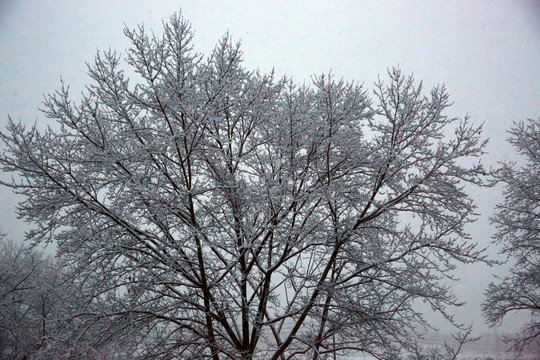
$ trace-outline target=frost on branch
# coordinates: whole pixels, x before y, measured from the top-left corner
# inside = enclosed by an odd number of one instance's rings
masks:
[[[0,359],[22,360],[27,359],[38,360],[61,359],[117,359],[121,353],[123,359],[127,359],[134,348],[133,342],[116,336],[112,342],[109,334],[117,328],[106,319],[97,319],[88,315],[95,311],[95,306],[78,289],[77,282],[72,281],[73,277],[62,269],[61,262],[34,249],[28,249],[20,244],[8,241],[0,235]],[[136,330],[125,333],[134,337]],[[83,321],[84,317],[93,321]]]
[[[516,262],[508,275],[496,283],[491,283],[486,292],[486,298],[483,305],[484,314],[489,322],[493,325],[500,323],[507,314],[517,310],[531,313],[531,319],[524,327],[518,337],[509,340],[513,342],[513,349],[522,352],[525,346],[538,339],[540,335],[540,322],[538,317],[540,308],[540,119],[517,123],[510,131],[510,137],[509,141],[524,161],[521,166],[515,163],[501,163],[496,176],[497,180],[504,184],[504,199],[502,203],[498,204],[492,220],[497,226],[495,241],[502,245],[502,254]]]
[[[328,75],[314,76],[310,87],[243,68],[240,47],[226,34],[207,58],[192,51],[190,26],[179,16],[172,16],[161,37],[147,34],[142,27],[124,32],[133,43],[124,58],[113,52],[99,53],[88,71],[92,80],[79,103],[71,99],[66,86],[46,99],[44,114],[60,126],[43,130],[11,122],[2,136],[6,149],[0,160],[4,170],[18,174],[18,180],[7,184],[26,198],[19,206],[19,215],[36,225],[27,237],[36,242],[56,241],[61,255],[80,273],[81,284],[99,306],[99,316],[145,332],[138,356],[142,358],[282,359],[303,357],[322,358],[359,349],[381,358],[393,358],[402,348],[410,349],[417,327],[429,326],[411,304],[421,298],[453,322],[447,307],[460,304],[442,280],[456,264],[484,259],[463,228],[474,219],[475,204],[463,189],[466,184],[482,185],[483,170],[478,160],[486,143],[480,137],[480,129],[468,121],[448,117],[449,97],[443,85],[426,93],[414,79],[395,68],[375,84],[373,96],[364,86]],[[137,84],[127,81],[125,67],[137,73]]]

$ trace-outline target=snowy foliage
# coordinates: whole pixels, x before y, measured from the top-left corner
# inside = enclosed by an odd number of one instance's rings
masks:
[[[95,316],[89,322],[80,320],[95,310],[89,300],[83,296],[69,274],[64,273],[60,262],[36,250],[30,250],[21,245],[2,239],[0,243],[0,359],[12,360],[27,359],[41,360],[52,359],[89,359],[127,359],[129,341],[113,343],[101,335],[108,325],[108,321],[96,321]]]
[[[486,299],[483,305],[484,312],[489,322],[494,325],[502,321],[507,314],[516,311],[529,311],[532,319],[525,326],[519,337],[514,339],[514,349],[521,351],[527,345],[540,336],[540,323],[539,319],[540,301],[540,119],[517,123],[511,130],[509,141],[524,161],[521,167],[515,163],[502,163],[496,175],[498,181],[502,182],[505,186],[503,202],[498,205],[492,220],[497,226],[496,241],[502,245],[502,253],[514,262],[513,266],[508,275],[497,283],[491,283],[486,292]]]
[[[23,358],[41,346],[40,340],[45,336],[44,332],[48,331],[46,322],[50,309],[49,291],[38,288],[40,282],[49,275],[46,262],[39,258],[35,254],[24,252],[20,246],[1,240],[0,245],[0,358],[4,359],[15,354],[22,356],[13,358]]]
[[[172,16],[160,38],[140,28],[125,31],[132,44],[124,59],[113,51],[99,53],[88,71],[92,81],[78,104],[70,98],[66,85],[45,100],[44,114],[59,125],[43,130],[10,121],[2,137],[6,150],[0,159],[3,169],[20,175],[8,185],[26,198],[19,205],[19,214],[36,227],[27,237],[38,243],[56,241],[60,254],[79,275],[80,284],[97,305],[95,318],[110,320],[111,338],[131,329],[143,330],[138,353],[139,358],[188,359],[254,359],[327,358],[335,354],[360,349],[381,358],[395,358],[401,348],[410,348],[418,326],[427,325],[411,304],[420,298],[453,322],[447,307],[460,303],[442,281],[456,264],[484,259],[463,228],[474,219],[474,204],[463,188],[467,184],[482,185],[484,172],[477,158],[484,152],[479,130],[466,119],[454,119],[444,113],[451,104],[444,85],[425,93],[421,84],[397,69],[390,70],[386,81],[378,80],[372,95],[360,84],[336,79],[331,75],[314,76],[312,86],[298,86],[290,80],[243,69],[241,48],[226,34],[206,59],[192,50],[192,30],[180,16]],[[137,81],[136,85],[128,81],[125,62]]]

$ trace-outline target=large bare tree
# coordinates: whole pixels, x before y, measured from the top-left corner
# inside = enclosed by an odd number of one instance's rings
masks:
[[[479,130],[466,119],[450,118],[445,112],[451,103],[444,85],[425,93],[421,85],[398,69],[390,69],[387,81],[378,80],[371,97],[363,86],[327,75],[315,76],[310,87],[243,68],[240,48],[226,34],[207,58],[192,51],[190,25],[178,15],[165,22],[163,36],[148,34],[143,27],[124,30],[132,44],[124,57],[112,51],[100,52],[88,70],[92,81],[78,104],[70,98],[66,85],[45,100],[44,114],[57,123],[44,130],[10,121],[2,137],[6,149],[0,159],[3,169],[20,175],[7,185],[26,198],[19,206],[19,214],[36,225],[28,237],[35,242],[56,241],[59,252],[79,273],[81,283],[102,309],[94,315],[127,324],[113,331],[134,327],[146,330],[139,349],[140,358],[284,359],[321,358],[358,349],[382,358],[394,358],[402,347],[410,347],[418,325],[426,325],[412,303],[420,298],[453,322],[447,307],[460,304],[443,280],[456,264],[484,259],[463,228],[474,219],[474,203],[464,190],[465,184],[482,184],[483,169],[478,160],[485,145]]]
[[[519,336],[512,338],[514,350],[521,351],[529,344],[540,337],[540,321],[538,317],[540,309],[540,119],[517,123],[510,131],[510,143],[523,160],[519,165],[514,162],[501,163],[499,170],[495,173],[498,181],[504,184],[504,200],[498,204],[492,220],[497,227],[495,241],[502,246],[502,254],[507,256],[510,261],[510,273],[496,282],[491,283],[486,291],[486,298],[483,304],[484,315],[493,326],[499,323],[510,313],[517,311],[530,313],[531,317]]]

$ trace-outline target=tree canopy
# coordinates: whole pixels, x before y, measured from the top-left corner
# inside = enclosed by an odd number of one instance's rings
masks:
[[[510,131],[509,141],[523,160],[520,164],[513,162],[503,162],[495,175],[498,181],[504,184],[504,200],[498,204],[492,222],[498,227],[494,240],[502,246],[502,252],[511,262],[511,268],[509,274],[497,282],[491,283],[486,291],[486,299],[483,305],[484,312],[489,322],[494,325],[501,322],[506,315],[514,311],[523,311],[530,312],[532,318],[524,327],[520,336],[514,339],[514,349],[521,351],[529,344],[540,336],[540,322],[538,318],[538,312],[540,308],[540,119],[516,123]]]
[[[444,280],[455,265],[484,259],[463,228],[475,219],[475,204],[465,191],[465,184],[483,185],[484,171],[479,161],[485,145],[478,126],[446,115],[450,97],[443,85],[425,92],[421,83],[393,68],[386,79],[377,81],[372,92],[354,81],[337,80],[332,74],[313,77],[312,85],[298,85],[289,79],[244,69],[240,47],[225,35],[207,58],[193,51],[191,26],[178,14],[164,24],[163,36],[151,35],[142,28],[124,30],[132,45],[123,56],[113,51],[99,52],[89,70],[91,81],[78,102],[72,99],[66,86],[46,98],[44,114],[56,123],[46,130],[10,121],[1,138],[6,149],[0,157],[2,169],[19,175],[6,184],[25,197],[18,209],[20,216],[36,225],[27,238],[37,243],[55,241],[60,255],[77,274],[80,287],[98,306],[80,319],[109,319],[108,337],[120,336],[130,329],[141,329],[140,346],[135,355],[141,358],[288,359],[301,357],[324,358],[359,349],[381,358],[394,359],[402,348],[411,348],[419,326],[429,326],[412,304],[419,298],[453,322],[449,306],[460,304]]]

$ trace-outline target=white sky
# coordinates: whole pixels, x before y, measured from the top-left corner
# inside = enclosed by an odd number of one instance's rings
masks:
[[[485,136],[491,138],[486,162],[493,165],[497,159],[512,159],[514,153],[504,141],[511,122],[540,117],[540,1],[228,1],[173,1],[113,0],[97,1],[63,0],[0,0],[0,128],[4,129],[8,115],[27,123],[45,122],[38,110],[44,95],[59,88],[60,75],[76,94],[83,89],[88,80],[85,63],[93,60],[96,49],[114,49],[122,51],[129,45],[123,34],[124,23],[131,27],[143,23],[157,33],[161,33],[161,21],[180,9],[196,31],[194,43],[197,50],[207,54],[228,29],[234,38],[242,41],[246,67],[290,75],[298,82],[309,81],[311,75],[331,70],[338,77],[358,80],[371,88],[378,75],[384,76],[387,68],[398,65],[407,73],[413,72],[418,80],[423,80],[427,90],[434,85],[445,82],[455,104],[448,114],[461,117],[468,113],[475,124],[485,122]],[[479,314],[483,292],[493,273],[503,273],[504,267],[487,268],[481,264],[460,269],[461,282],[456,285],[456,293],[470,304],[458,311],[458,318],[463,321],[474,321],[478,333],[487,330]],[[495,203],[501,199],[498,190],[472,189],[479,206],[480,219],[470,230],[474,240],[487,246],[493,231],[488,218]],[[8,189],[0,188],[0,226],[12,239],[22,239],[25,226],[13,215],[17,200]],[[519,317],[499,329],[499,333],[514,330]]]

